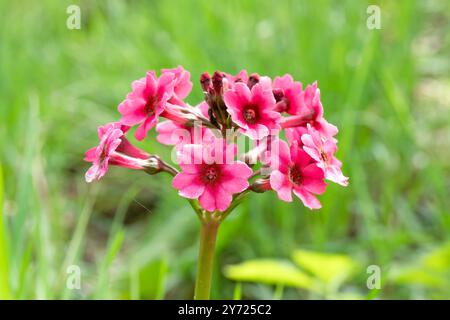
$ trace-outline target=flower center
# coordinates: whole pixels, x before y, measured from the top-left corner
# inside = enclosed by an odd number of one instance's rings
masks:
[[[144,111],[147,116],[152,116],[155,112],[157,101],[156,97],[152,95],[153,96],[148,97],[147,102],[144,107]]]
[[[302,181],[302,175],[301,171],[297,168],[298,167],[294,165],[289,168],[289,178],[292,183],[298,185],[300,185]]]
[[[104,144],[102,148],[102,151],[100,155],[100,162],[103,162],[106,157],[107,152],[106,148],[106,144]]]
[[[208,183],[214,182],[218,177],[219,175],[219,170],[213,165],[212,165],[205,168],[203,174],[203,180]]]
[[[328,163],[328,159],[329,161],[327,154],[323,151],[325,150],[321,149],[320,152],[321,159],[326,163]]]
[[[256,122],[257,118],[257,113],[254,107],[246,107],[243,112],[243,116],[247,123],[253,124]]]

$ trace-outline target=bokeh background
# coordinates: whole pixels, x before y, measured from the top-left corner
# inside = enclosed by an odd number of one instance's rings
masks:
[[[192,297],[197,258],[199,223],[187,203],[171,187],[168,175],[151,176],[114,167],[102,181],[88,185],[83,178],[88,165],[82,161],[84,151],[97,143],[96,126],[118,119],[117,106],[129,90],[131,81],[142,76],[146,70],[183,66],[190,71],[195,86],[188,100],[193,105],[203,98],[197,78],[204,71],[223,70],[234,74],[242,68],[272,77],[289,73],[305,84],[318,80],[327,119],[340,128],[338,157],[344,162],[343,172],[351,178],[347,188],[332,184],[320,199],[324,208],[312,213],[298,202],[283,203],[272,193],[253,195],[223,223],[219,235],[212,296],[216,299],[247,298],[317,299],[328,298],[387,299],[450,299],[450,3],[445,0],[413,1],[374,1],[381,9],[381,30],[367,29],[367,1],[64,1],[0,1],[0,6],[0,159],[2,174],[0,189],[0,298],[22,299],[130,299],[187,299]],[[68,30],[66,8],[73,3],[81,7],[81,30]],[[138,146],[169,159],[170,150],[155,143],[154,133]],[[81,270],[81,290],[72,290],[66,285],[75,264]],[[380,269],[381,289],[368,289],[366,280]]]

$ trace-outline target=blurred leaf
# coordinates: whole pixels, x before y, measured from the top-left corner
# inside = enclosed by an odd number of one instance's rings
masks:
[[[357,263],[348,256],[337,254],[328,254],[303,250],[296,250],[293,254],[293,259],[296,264],[310,272],[326,283],[336,282],[341,283],[356,269]]]
[[[10,299],[11,295],[9,287],[9,274],[8,265],[7,240],[6,231],[4,223],[3,204],[3,178],[2,167],[0,163],[0,299]]]
[[[163,258],[158,260],[153,261],[140,270],[139,275],[139,280],[140,296],[145,299],[163,299],[165,292],[165,283],[168,271],[168,258]]]
[[[438,274],[433,273],[426,270],[420,267],[411,267],[409,268],[400,269],[396,272],[393,277],[395,282],[401,284],[411,284],[422,285],[426,287],[434,288],[438,288],[444,285],[444,279]]]
[[[250,260],[239,264],[226,266],[224,272],[226,277],[235,281],[250,282],[254,282],[275,285],[283,285],[296,287],[311,290],[315,290],[314,281],[309,276],[298,269],[290,263],[284,261],[265,259],[260,259],[256,260]]]
[[[125,236],[125,232],[122,228],[115,233],[115,234],[110,243],[106,253],[99,266],[98,271],[99,276],[98,281],[97,288],[97,299],[101,299],[101,297],[107,297],[109,293],[110,289],[108,286],[110,278],[109,270],[114,260],[121,248]]]
[[[423,258],[423,262],[424,266],[430,269],[441,272],[450,272],[450,242],[442,246],[437,248],[428,254]]]
[[[242,298],[242,285],[239,281],[238,283],[236,283],[233,293],[233,300],[241,300]]]
[[[421,285],[430,288],[441,288],[446,289],[450,284],[450,243],[445,244],[436,248],[424,256],[419,262],[412,266],[400,267],[392,273],[392,277],[395,282],[401,284],[408,284]]]

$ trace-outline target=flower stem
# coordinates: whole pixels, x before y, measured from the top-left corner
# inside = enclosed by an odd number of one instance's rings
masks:
[[[212,280],[213,263],[215,251],[216,238],[220,222],[211,215],[209,218],[202,221],[201,225],[200,248],[199,253],[197,274],[194,298],[196,300],[208,300],[210,297],[211,280]]]

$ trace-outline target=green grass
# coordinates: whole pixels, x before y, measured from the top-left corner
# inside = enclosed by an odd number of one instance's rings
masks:
[[[274,194],[254,195],[229,217],[220,230],[212,296],[218,299],[279,297],[281,288],[259,284],[237,284],[224,277],[225,266],[255,259],[288,259],[297,248],[350,255],[364,266],[378,264],[387,279],[376,298],[450,298],[447,288],[416,283],[404,275],[401,282],[389,277],[390,270],[397,270],[449,242],[450,228],[450,138],[450,68],[449,5],[447,1],[377,1],[381,8],[382,30],[368,30],[366,25],[368,1],[223,1],[0,1],[0,159],[3,175],[0,193],[0,298],[30,299],[67,298],[192,298],[197,254],[199,224],[186,201],[177,197],[167,176],[150,176],[113,167],[105,179],[94,185],[84,183],[84,173],[88,165],[82,161],[84,151],[96,143],[96,126],[118,118],[116,107],[128,92],[131,81],[143,75],[146,70],[181,65],[190,70],[195,86],[188,102],[195,103],[202,99],[198,78],[201,72],[219,69],[233,73],[243,68],[274,77],[288,72],[305,84],[318,80],[327,119],[339,127],[339,156],[344,162],[344,173],[351,178],[347,189],[332,184],[321,198],[323,209],[312,213],[298,202],[282,203]],[[74,2],[81,6],[82,30],[68,30],[66,8]],[[82,272],[82,290],[66,289],[67,266],[78,264]],[[365,284],[367,276],[364,268],[346,287],[365,296],[370,293]],[[137,145],[168,159],[171,151],[149,139]],[[311,298],[311,294],[301,289],[283,288],[283,298]]]

